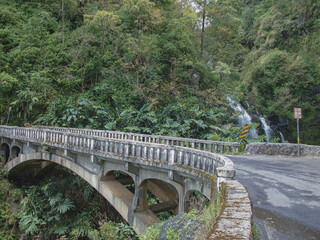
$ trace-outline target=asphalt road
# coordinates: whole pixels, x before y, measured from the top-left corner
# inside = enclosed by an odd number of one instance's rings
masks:
[[[246,187],[251,197],[253,205],[253,221],[258,227],[262,240],[283,240],[320,239],[320,159],[314,158],[288,158],[261,156],[242,156],[227,156],[234,161],[236,172],[236,179]]]

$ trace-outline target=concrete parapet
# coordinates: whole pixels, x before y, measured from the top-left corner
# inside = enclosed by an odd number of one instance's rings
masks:
[[[168,208],[180,213],[184,212],[185,205],[184,201],[189,191],[201,191],[208,199],[213,200],[215,188],[219,188],[222,182],[226,183],[228,194],[226,209],[221,216],[216,229],[220,233],[223,226],[230,224],[231,228],[239,229],[232,223],[238,223],[251,229],[251,207],[249,197],[243,186],[233,179],[235,175],[233,162],[225,156],[207,150],[214,147],[207,142],[188,141],[180,142],[176,139],[166,139],[165,145],[157,136],[145,135],[134,135],[134,139],[125,133],[84,130],[56,128],[52,129],[40,128],[25,128],[0,126],[0,137],[8,143],[3,151],[19,146],[19,150],[8,159],[6,167],[10,170],[24,161],[41,160],[53,162],[64,166],[72,170],[96,188],[120,213],[130,224],[134,225],[138,233],[143,233],[147,227],[157,221],[153,211]],[[161,205],[153,206],[146,205],[146,191],[151,188],[161,197],[161,190],[151,187],[160,180],[166,182],[176,189],[176,194]],[[135,185],[135,193],[131,194],[125,187],[121,187],[120,183],[113,181],[106,173],[118,170],[128,173],[132,178]],[[166,188],[162,186],[162,191],[167,193]],[[218,148],[223,150],[223,144]],[[248,211],[244,211],[246,205]]]

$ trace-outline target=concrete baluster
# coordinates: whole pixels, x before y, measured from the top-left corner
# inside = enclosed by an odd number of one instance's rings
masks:
[[[207,161],[207,157],[203,156],[202,159],[202,170],[204,171],[208,171]]]
[[[66,148],[68,144],[68,135],[66,134],[64,134],[64,144]]]
[[[229,154],[230,150],[230,146],[229,145],[225,147],[227,147],[227,154]]]
[[[130,153],[129,150],[129,146],[130,148],[129,143],[125,143],[124,150],[124,156],[127,157],[128,157]]]
[[[168,155],[167,157],[168,153],[168,151],[165,147],[165,149],[162,149],[161,155],[161,159],[163,162],[167,162]]]
[[[149,150],[148,159],[153,160],[154,158],[154,147],[149,147]]]
[[[100,140],[101,144],[100,152],[101,151],[102,153],[105,149],[105,146],[106,142],[104,140]]]
[[[137,157],[141,157],[141,146],[139,145],[137,146],[136,147],[136,152],[137,150],[136,155]]]
[[[215,144],[215,151],[213,152],[217,153],[218,151],[218,146],[219,145]]]
[[[202,160],[202,156],[197,154],[196,161],[196,168],[200,170],[201,168]]]
[[[224,150],[224,145],[220,145],[220,153],[223,154]]]
[[[183,161],[183,165],[188,166],[189,165],[189,161],[190,153],[189,152],[185,152],[184,155]]]
[[[89,148],[88,144],[89,146],[89,142],[87,137],[85,136],[87,135],[83,136],[84,148],[88,149]]]
[[[95,150],[95,140],[93,137],[91,140],[91,148],[90,148],[92,151]]]
[[[176,160],[176,150],[174,149],[170,149],[169,152],[169,157],[168,161],[169,165],[174,165],[174,164]]]
[[[215,174],[216,169],[215,160],[211,158],[210,161],[211,159],[211,173],[214,174]]]
[[[109,152],[112,153],[114,152],[114,143],[115,142],[111,141],[109,143]]]
[[[182,164],[183,162],[183,158],[184,152],[180,150],[178,153],[178,156],[177,163]]]
[[[79,139],[80,143],[79,141],[79,147],[82,148],[84,147],[84,140],[82,135]]]
[[[131,144],[131,155],[134,157],[136,157],[136,145],[135,144]]]
[[[114,142],[114,153],[119,153],[119,142]],[[117,136],[117,135],[116,134],[116,136]]]
[[[123,148],[123,143],[121,142],[119,147],[119,151],[117,151],[121,154],[123,154],[124,153]]]
[[[86,148],[90,150],[91,150],[91,139],[87,137],[87,134],[85,138],[86,144]]]
[[[87,148],[87,140],[86,142],[87,138],[86,140],[85,136],[82,136],[81,138],[82,142],[82,146],[80,147],[85,148]]]
[[[156,161],[160,161],[161,155],[161,150],[158,146],[155,151],[155,159]]]
[[[212,144],[209,144],[209,152],[212,152]]]
[[[206,157],[206,165],[207,163],[206,171],[209,173],[213,172],[212,171],[212,161],[210,157]]]
[[[106,140],[105,143],[105,151],[108,152],[109,152],[109,140]]]
[[[148,148],[147,146],[143,146],[143,151],[142,156],[143,158],[147,158],[147,154]]]
[[[195,165],[195,163],[196,159],[195,161],[196,155],[193,153],[191,153],[190,166],[193,168]]]

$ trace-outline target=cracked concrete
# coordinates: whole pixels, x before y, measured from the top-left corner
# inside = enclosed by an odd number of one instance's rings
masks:
[[[236,179],[247,188],[252,200],[253,206],[253,219],[262,233],[261,239],[283,240],[320,239],[320,159],[316,158],[301,158],[257,156],[227,156],[234,161],[237,172]]]

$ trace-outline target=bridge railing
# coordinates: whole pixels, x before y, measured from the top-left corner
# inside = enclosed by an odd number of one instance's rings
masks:
[[[37,126],[32,126],[35,128],[42,129],[46,129],[58,131],[68,133],[73,133],[83,135],[94,136],[113,139],[126,140],[130,140],[139,142],[164,144],[172,146],[179,146],[201,150],[206,151],[224,154],[222,153],[230,154],[239,152],[239,143],[235,142],[229,142],[215,141],[195,139],[182,138],[165,136],[157,135],[152,135],[132,133],[122,132],[117,131],[97,130],[86,129],[68,128],[59,127]]]
[[[69,132],[35,128],[27,128],[0,126],[0,136],[41,144],[81,152],[92,154],[97,156],[106,157],[110,154],[114,156],[118,156],[129,161],[133,161],[147,165],[155,165],[160,164],[163,168],[167,167],[171,168],[173,166],[183,170],[195,170],[198,172],[212,175],[216,173],[218,178],[218,183],[227,179],[233,179],[235,172],[233,162],[227,157],[217,154],[196,149],[192,149],[180,146],[173,146],[156,143],[145,142],[141,142],[134,140],[109,138],[98,136],[91,136],[87,134],[82,134]]]

